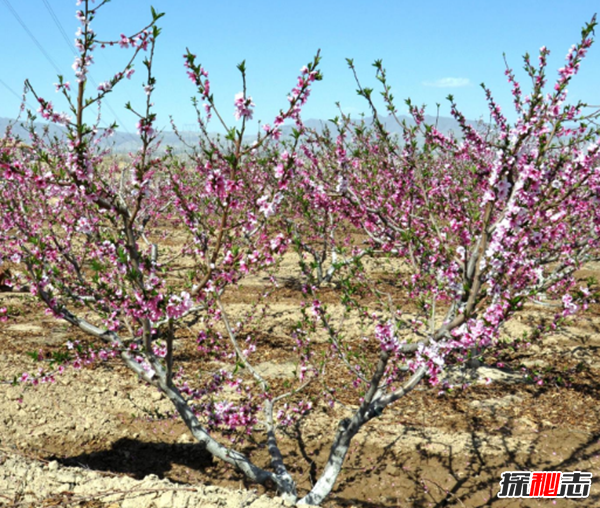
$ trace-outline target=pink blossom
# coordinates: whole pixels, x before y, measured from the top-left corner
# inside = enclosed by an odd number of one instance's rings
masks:
[[[183,291],[180,296],[174,295],[171,296],[167,305],[167,314],[170,318],[175,319],[179,318],[192,307],[192,301],[189,292]]]
[[[130,44],[132,41],[127,37],[123,34],[121,34],[120,37],[119,43],[118,43],[121,48],[128,48]]]
[[[253,116],[252,108],[256,105],[252,101],[252,97],[245,97],[243,92],[239,92],[239,93],[235,95],[235,99],[234,103],[235,109],[234,115],[237,121],[243,118],[251,120]]]
[[[102,92],[107,92],[111,90],[112,88],[112,86],[110,82],[103,82],[98,85],[97,89]]]

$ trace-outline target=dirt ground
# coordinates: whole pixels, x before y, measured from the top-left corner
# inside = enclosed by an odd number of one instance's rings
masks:
[[[364,428],[355,439],[335,489],[323,507],[471,507],[600,506],[600,375],[600,306],[596,305],[561,332],[545,338],[543,343],[512,353],[514,362],[544,373],[544,384],[530,383],[519,373],[496,368],[490,362],[475,371],[450,373],[456,385],[468,378],[471,386],[440,395],[437,389],[421,386]],[[80,370],[68,369],[52,384],[35,387],[0,383],[0,506],[17,507],[77,506],[103,508],[222,506],[282,507],[282,502],[259,486],[249,484],[234,469],[209,457],[193,443],[182,422],[168,415],[172,406],[157,390],[141,383],[116,361]],[[40,349],[60,349],[68,340],[85,339],[79,332],[46,315],[28,294],[0,291],[0,306],[12,308],[13,318],[0,325],[0,378],[7,379],[38,367],[25,353]],[[317,401],[314,411],[280,439],[283,453],[293,477],[300,478],[300,495],[306,492],[325,463],[338,420],[348,415],[352,407],[340,403],[331,408]],[[594,476],[590,497],[582,500],[499,500],[497,496],[502,471],[590,471]],[[294,376],[294,353],[285,330],[297,311],[300,292],[292,287],[283,287],[275,296],[272,317],[264,322],[260,370],[275,383]],[[543,317],[543,308],[531,306],[506,332],[518,336],[529,320]],[[264,467],[269,462],[261,444],[247,442],[242,450]],[[182,342],[176,350],[176,358],[191,372],[195,363]],[[246,304],[240,296],[229,299],[230,308],[242,310]],[[597,274],[600,267],[590,267]]]

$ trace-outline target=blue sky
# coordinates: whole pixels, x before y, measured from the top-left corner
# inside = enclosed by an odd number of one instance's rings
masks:
[[[540,46],[546,45],[552,52],[549,60],[552,78],[571,44],[578,41],[581,27],[590,19],[600,4],[590,1],[454,1],[325,1],[306,0],[302,2],[273,1],[114,0],[100,11],[92,26],[102,39],[117,39],[121,33],[132,33],[150,19],[150,5],[166,15],[159,21],[163,31],[158,43],[154,72],[159,82],[154,97],[159,127],[168,127],[170,114],[181,129],[193,129],[195,115],[188,101],[194,90],[184,71],[182,54],[187,46],[210,73],[211,84],[221,113],[233,123],[233,96],[242,89],[236,63],[247,60],[249,93],[256,103],[255,120],[271,121],[281,107],[288,105],[286,99],[301,66],[310,61],[317,49],[321,48],[324,80],[316,84],[304,112],[305,118],[329,119],[337,113],[336,102],[355,116],[367,109],[359,96],[344,58],[353,58],[365,86],[377,86],[371,62],[382,58],[401,112],[405,111],[403,100],[409,96],[416,104],[426,104],[433,115],[436,103],[442,103],[441,115],[448,115],[446,96],[452,93],[465,115],[470,119],[487,118],[487,108],[479,83],[485,82],[512,120],[510,90],[505,79],[503,53],[522,78],[523,90],[529,89],[522,71],[522,56],[526,51],[536,56]],[[72,69],[73,54],[53,20],[46,4],[50,5],[71,41],[77,28],[75,0],[0,0],[0,117],[15,117],[20,102],[2,83],[20,95],[25,78],[29,78],[40,95],[61,104],[54,90],[56,70],[9,11],[10,4],[68,81],[75,82]],[[570,90],[571,99],[578,99],[600,105],[600,47],[593,46]],[[143,100],[141,61],[134,79],[109,95],[108,102],[128,131],[134,131],[136,120],[122,106],[129,100],[140,105]],[[128,55],[127,50],[113,48],[97,53],[92,75],[97,83],[109,78]],[[108,123],[115,117],[108,108],[103,115]]]

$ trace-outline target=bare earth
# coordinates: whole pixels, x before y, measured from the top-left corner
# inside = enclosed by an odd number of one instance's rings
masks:
[[[355,439],[337,486],[324,507],[469,507],[600,506],[600,353],[600,309],[597,305],[562,332],[548,337],[545,342],[515,353],[519,363],[546,372],[545,384],[526,383],[521,375],[492,368],[492,362],[474,372],[449,374],[459,386],[467,375],[471,387],[439,396],[437,390],[422,386],[365,428]],[[29,387],[0,384],[0,506],[17,507],[75,506],[101,508],[265,507],[283,506],[283,502],[262,487],[249,484],[235,470],[206,456],[193,442],[180,420],[165,416],[173,408],[158,391],[137,381],[124,367],[115,362],[77,370],[69,369],[52,385]],[[42,348],[59,349],[69,340],[86,338],[78,332],[44,314],[28,295],[5,292],[0,293],[0,305],[18,309],[20,315],[0,325],[0,377],[6,379],[37,370],[37,365],[24,353]],[[281,441],[287,465],[305,492],[326,460],[338,420],[349,414],[349,407],[337,403],[332,410],[317,400],[316,409]],[[500,473],[509,470],[589,471],[594,475],[591,496],[583,500],[498,500]],[[283,381],[295,375],[294,356],[285,330],[297,311],[300,292],[290,287],[281,289],[271,309],[271,317],[264,321],[265,336],[259,369],[267,378]],[[543,308],[533,306],[506,331],[518,337],[530,319],[543,317]],[[269,464],[264,448],[247,442],[244,449],[262,466]],[[194,370],[182,340],[177,353],[186,370]],[[244,297],[230,299],[235,309],[244,310]]]

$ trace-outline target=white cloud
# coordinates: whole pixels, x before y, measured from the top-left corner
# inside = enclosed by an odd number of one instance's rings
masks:
[[[468,78],[445,77],[434,81],[427,81],[423,82],[423,85],[432,87],[445,88],[453,88],[470,86],[471,84]]]

